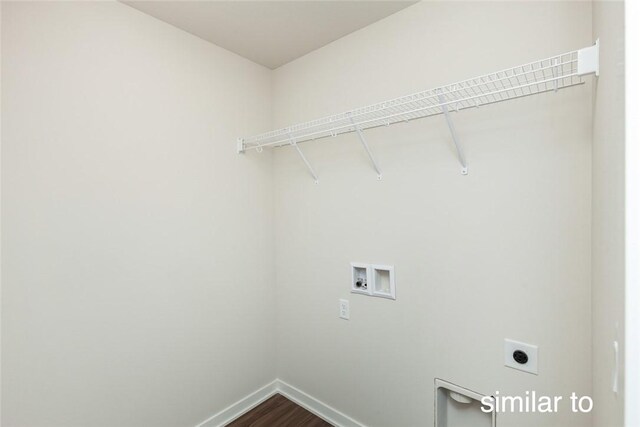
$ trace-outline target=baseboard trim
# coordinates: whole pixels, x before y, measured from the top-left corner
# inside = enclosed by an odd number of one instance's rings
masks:
[[[336,427],[366,427],[352,418],[339,411],[291,385],[288,384],[281,380],[276,380],[277,386],[277,392],[311,412]]]
[[[197,425],[196,427],[222,427],[249,411],[277,393],[277,380],[275,380],[264,386],[245,397],[241,399],[219,412]]]
[[[315,398],[295,387],[281,380],[277,379],[241,399],[197,425],[196,427],[223,427],[232,421],[238,418],[269,398],[278,393],[311,412],[336,427],[365,427],[365,426],[348,416]]]

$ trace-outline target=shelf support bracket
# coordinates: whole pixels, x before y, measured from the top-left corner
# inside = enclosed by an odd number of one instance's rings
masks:
[[[590,74],[595,74],[595,76],[599,76],[600,72],[599,65],[599,51],[600,43],[598,38],[593,46],[588,47],[578,50],[577,57],[577,71],[578,75],[582,76]]]
[[[314,170],[302,152],[298,145],[293,138],[289,135],[289,139],[290,143],[297,151],[299,155],[307,167],[316,184],[320,183],[319,182],[318,178]]]
[[[380,180],[382,179],[381,171],[368,145],[360,128],[355,124],[354,120],[350,116],[350,120],[358,136],[361,143],[365,149],[375,170],[377,174],[377,179]]]
[[[438,95],[438,98],[441,105],[442,110],[452,137],[455,147],[457,151],[458,159],[462,167],[461,171],[462,175],[468,175],[468,169],[465,157],[461,147],[460,142],[449,112],[448,105],[442,95]]]

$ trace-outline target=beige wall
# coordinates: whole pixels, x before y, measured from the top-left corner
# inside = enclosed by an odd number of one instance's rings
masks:
[[[275,377],[273,274],[271,221],[272,202],[271,163],[268,155],[249,163],[235,153],[235,137],[245,132],[257,132],[270,126],[270,71],[116,2],[43,3],[3,3],[2,42],[2,339],[2,427],[51,426],[177,426],[194,425]]]
[[[438,377],[482,393],[523,394],[527,389],[550,395],[591,394],[591,78],[585,86],[452,115],[469,161],[469,176],[461,176],[445,121],[441,117],[365,132],[384,174],[379,182],[354,134],[301,146],[320,176],[320,184],[315,185],[293,149],[279,149],[274,156],[279,377],[369,426],[427,426],[433,418],[433,380]],[[417,4],[274,71],[274,126],[279,127],[583,47],[592,44],[591,4],[587,2],[477,3],[433,2]],[[351,295],[349,291],[349,261],[395,264],[398,301]],[[503,367],[503,338],[520,340],[540,345],[540,375],[536,376]],[[591,418],[564,412],[554,415],[500,415],[500,427],[583,427],[591,425]],[[338,320],[338,298],[350,299],[351,321]]]
[[[433,378],[442,378],[483,393],[521,394],[530,389],[552,395],[593,394],[596,400],[593,418],[564,412],[556,415],[500,415],[500,427],[621,427],[623,397],[611,394],[612,339],[622,339],[623,268],[622,5],[584,2],[486,3],[421,3],[333,43],[273,72],[260,67],[118,3],[2,3],[2,426],[191,426],[278,376],[371,427],[428,425],[433,416]],[[284,148],[270,153],[235,155],[235,137],[340,111],[589,45],[596,36],[602,41],[601,76],[594,87],[581,87],[453,115],[471,170],[462,177],[443,117],[366,132],[385,177],[379,182],[354,134],[301,146],[321,177],[315,186],[294,151]],[[399,297],[395,302],[349,294],[349,261],[395,264]],[[539,377],[502,367],[502,340],[507,337],[540,345]],[[351,321],[337,319],[337,298],[351,300]]]
[[[593,210],[592,237],[593,313],[593,391],[596,404],[594,411],[594,426],[622,426],[624,412],[623,383],[624,297],[624,154],[624,2],[593,2],[593,38],[600,38],[600,76],[594,88],[593,107]],[[620,341],[619,395],[615,395],[612,390],[614,367],[613,344],[615,340]]]

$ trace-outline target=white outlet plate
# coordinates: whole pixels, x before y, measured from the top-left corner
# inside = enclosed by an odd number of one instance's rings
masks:
[[[339,302],[339,317],[346,320],[349,320],[350,316],[350,312],[349,301],[345,299],[340,299]]]
[[[504,340],[504,352],[505,366],[515,369],[533,374],[538,376],[538,346],[507,339]],[[513,354],[517,349],[526,353],[528,357],[527,363],[521,364],[515,361],[513,357]]]

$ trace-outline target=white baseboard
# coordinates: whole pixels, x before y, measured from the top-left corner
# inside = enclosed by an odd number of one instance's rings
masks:
[[[196,427],[222,427],[249,411],[272,396],[277,393],[277,380],[275,380],[264,386],[226,408],[197,425]]]
[[[302,391],[280,380],[276,380],[278,393],[286,397],[336,427],[366,427],[352,418],[326,404]]]
[[[278,379],[266,385],[212,416],[195,427],[222,427],[249,411],[274,395],[278,393],[311,412],[336,427],[365,427],[364,425],[326,404],[298,389]]]

